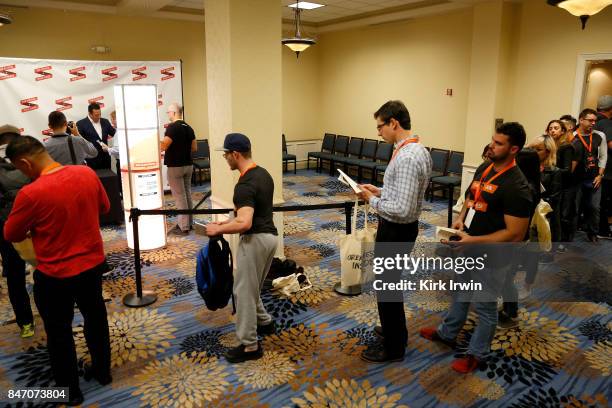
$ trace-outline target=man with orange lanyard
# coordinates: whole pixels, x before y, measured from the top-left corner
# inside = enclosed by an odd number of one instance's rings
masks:
[[[108,271],[98,222],[100,213],[107,213],[110,208],[108,197],[98,177],[91,168],[84,166],[64,166],[54,161],[39,141],[31,136],[22,136],[10,142],[5,153],[15,167],[32,179],[32,183],[23,187],[17,195],[11,212],[4,227],[6,241],[17,242],[24,240],[30,232],[38,264],[33,276],[34,282],[34,299],[45,328],[52,372],[58,387],[69,387],[68,405],[78,405],[83,402],[83,396],[80,389],[76,353],[72,331],[72,324],[75,302],[83,316],[85,336],[93,364],[86,369],[85,377],[94,378],[103,385],[111,383],[109,331],[106,310],[102,294],[102,273]]]
[[[395,150],[384,174],[383,187],[379,188],[370,184],[360,185],[362,191],[358,196],[369,203],[377,212],[379,217],[375,251],[377,257],[391,248],[383,243],[399,243],[404,253],[410,254],[418,234],[418,222],[424,197],[431,175],[432,162],[430,154],[412,133],[410,115],[402,101],[387,101],[374,115],[377,125],[378,134],[384,141],[395,145]],[[399,291],[377,291],[378,310],[381,325],[374,328],[375,333],[383,342],[370,347],[362,353],[361,358],[367,362],[379,363],[403,360],[408,337],[404,307],[403,293]],[[401,270],[390,269],[383,271],[382,278],[387,284],[401,281]]]
[[[508,122],[499,126],[492,138],[487,155],[490,160],[480,165],[476,172],[470,187],[466,192],[466,201],[461,212],[452,227],[459,230],[457,238],[453,245],[523,242],[528,228],[532,199],[526,178],[516,165],[515,158],[525,143],[526,136],[523,126],[515,122]],[[457,335],[465,323],[470,305],[473,304],[478,318],[478,323],[471,337],[466,355],[454,361],[451,366],[457,372],[468,373],[476,369],[479,363],[487,356],[496,328],[498,315],[496,301],[467,301],[455,292],[451,306],[443,322],[438,328],[431,327],[420,329],[420,335],[424,338],[454,347]],[[505,277],[505,272],[489,265],[492,275],[500,276],[500,284]]]
[[[251,157],[251,143],[247,136],[239,133],[226,134],[223,147],[215,150],[224,151],[224,156],[231,170],[239,170],[240,178],[235,186],[233,200],[237,217],[226,221],[209,223],[206,227],[206,235],[210,237],[226,234],[240,233],[240,240],[235,258],[236,262],[233,291],[236,310],[236,334],[240,344],[226,352],[225,357],[232,364],[261,358],[264,352],[258,341],[258,334],[272,334],[275,330],[275,325],[271,317],[266,311],[260,297],[261,289],[272,262],[277,245],[277,230],[273,222],[273,204],[274,182],[267,170],[255,164]]]
[[[572,144],[576,152],[577,160],[571,164],[575,167],[574,176],[577,190],[576,199],[576,214],[573,227],[575,231],[581,213],[584,214],[587,235],[587,239],[594,243],[598,242],[598,238],[601,194],[601,183],[605,171],[607,159],[607,150],[606,135],[602,132],[593,129],[597,120],[597,111],[587,108],[582,111],[579,116],[579,127],[574,133]]]

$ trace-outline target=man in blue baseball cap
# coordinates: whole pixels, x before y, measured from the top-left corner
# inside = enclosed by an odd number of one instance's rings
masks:
[[[277,231],[273,221],[272,209],[273,205],[274,182],[267,170],[255,164],[251,156],[251,143],[246,135],[239,133],[231,133],[225,136],[223,147],[215,149],[224,152],[223,156],[231,169],[240,171],[240,178],[235,186],[233,199],[236,217],[227,221],[210,223],[206,226],[206,235],[210,237],[225,234],[241,234],[236,257],[236,266],[233,290],[236,309],[236,333],[240,345],[227,351],[225,357],[231,364],[262,358],[263,350],[257,339],[258,334],[270,334],[275,332],[275,326],[271,317],[266,311],[260,297],[262,286],[273,259],[277,244]]]

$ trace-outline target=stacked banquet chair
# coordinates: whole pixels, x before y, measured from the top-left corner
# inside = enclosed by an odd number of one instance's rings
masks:
[[[309,152],[307,156],[307,169],[309,169],[311,159],[316,161],[316,168],[318,172],[319,170],[322,155],[326,157],[334,152],[335,141],[337,135],[329,133],[325,133],[322,143],[320,151],[316,152]]]
[[[334,150],[332,154],[328,155],[324,155],[320,160],[321,166],[319,170],[322,170],[322,166],[324,161],[329,161],[329,174],[333,176],[334,166],[334,161],[347,156],[349,141],[349,136],[337,135]]]
[[[192,155],[193,163],[193,169],[192,182],[195,182],[197,175],[199,181],[199,185],[202,185],[203,178],[202,173],[210,172],[210,153],[208,139],[202,140],[197,140],[197,148],[196,152]],[[210,179],[210,173],[209,176]]]
[[[294,174],[296,174],[297,161],[296,156],[297,155],[292,154],[288,154],[286,141],[285,134],[282,134],[282,157],[284,169],[284,171],[288,171],[288,164],[289,162],[293,162],[294,168]]]
[[[445,191],[448,196],[448,226],[450,227],[452,220],[452,211],[455,187],[461,186],[461,177],[463,164],[464,154],[463,152],[452,151],[450,154],[444,175],[435,176],[430,179],[429,191],[430,195],[430,201],[433,202],[434,191],[441,190]]]
[[[362,164],[366,164],[374,161],[376,156],[376,152],[378,143],[376,140],[369,139],[365,139],[362,146],[360,158],[350,157],[346,157],[340,160],[335,161],[342,163],[347,174],[349,173],[351,167],[357,167],[357,180],[361,183],[363,174],[362,173]]]
[[[385,169],[391,158],[393,151],[393,145],[385,142],[380,142],[377,147],[375,156],[373,161],[364,162],[359,165],[361,173],[362,169],[366,169],[370,171],[372,184],[378,184],[377,179],[378,169]]]
[[[348,166],[351,161],[360,160],[362,152],[362,148],[364,144],[364,139],[362,138],[352,137],[349,143],[347,152],[347,156],[339,157],[334,158],[334,166],[338,165],[342,165],[344,172],[348,174]]]

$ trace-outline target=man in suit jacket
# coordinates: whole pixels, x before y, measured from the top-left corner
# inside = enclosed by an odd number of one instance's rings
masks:
[[[101,109],[99,104],[95,103],[91,103],[88,107],[88,116],[78,121],[77,126],[79,132],[83,137],[94,145],[98,151],[97,157],[86,160],[88,166],[94,169],[111,169],[111,160],[108,151],[108,139],[113,137],[115,133],[115,129],[107,119],[101,117]]]

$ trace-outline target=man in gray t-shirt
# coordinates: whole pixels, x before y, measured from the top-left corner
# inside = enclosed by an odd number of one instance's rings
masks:
[[[65,116],[62,112],[54,111],[49,114],[48,121],[49,127],[53,132],[52,137],[43,144],[52,158],[63,165],[78,164],[84,164],[85,159],[97,157],[98,153],[97,149],[88,141],[79,135],[77,127],[73,124],[69,127]],[[72,144],[72,153],[69,145]]]

